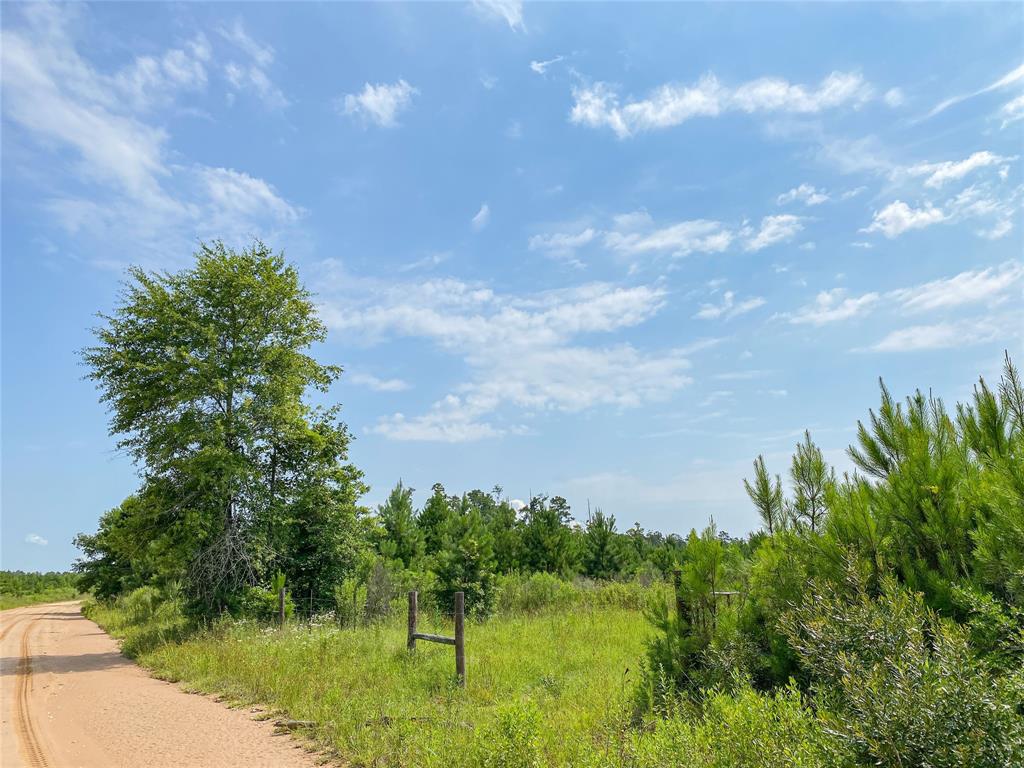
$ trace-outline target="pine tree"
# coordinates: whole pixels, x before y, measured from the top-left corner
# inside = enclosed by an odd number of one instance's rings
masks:
[[[744,479],[744,486],[748,495],[757,509],[767,530],[770,535],[786,527],[786,521],[783,495],[780,476],[776,475],[773,483],[768,473],[763,455],[759,455],[754,462],[754,483]]]

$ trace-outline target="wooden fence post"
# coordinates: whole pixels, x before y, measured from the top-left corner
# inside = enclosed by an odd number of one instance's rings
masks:
[[[413,590],[408,593],[408,626],[407,647],[408,651],[415,651],[416,647],[417,619],[418,606],[417,605],[417,591]]]
[[[278,595],[278,616],[279,626],[283,627],[286,619],[286,612],[285,608],[286,604],[286,591],[284,587],[281,587]]]
[[[465,689],[466,683],[465,658],[464,639],[464,592],[460,591],[455,593],[455,648],[456,670],[459,686]]]

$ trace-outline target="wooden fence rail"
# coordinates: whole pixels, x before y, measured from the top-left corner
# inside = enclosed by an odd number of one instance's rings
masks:
[[[450,637],[426,633],[417,632],[418,614],[418,593],[414,590],[408,593],[408,624],[407,647],[410,652],[416,651],[416,641],[421,640],[455,646],[456,674],[459,686],[465,689],[466,681],[465,661],[464,600],[464,592],[455,592],[454,598],[455,616],[455,637]]]

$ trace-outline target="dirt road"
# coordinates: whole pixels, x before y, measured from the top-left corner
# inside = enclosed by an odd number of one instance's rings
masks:
[[[0,764],[6,768],[138,767],[155,768],[186,768],[194,766],[310,768],[316,763],[287,736],[274,735],[272,723],[254,721],[247,711],[232,710],[205,697],[185,693],[173,685],[150,677],[120,653],[115,642],[94,623],[82,617],[77,603],[59,603],[21,608],[0,612],[2,743],[0,747]]]

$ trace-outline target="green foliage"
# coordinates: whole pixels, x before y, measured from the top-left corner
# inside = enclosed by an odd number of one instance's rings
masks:
[[[541,713],[535,705],[527,701],[508,704],[499,708],[494,721],[487,730],[486,734],[480,742],[481,750],[479,761],[480,768],[538,768],[542,765],[540,743]]]
[[[378,507],[377,517],[383,528],[383,537],[380,550],[387,559],[400,561],[404,567],[410,567],[422,557],[424,549],[423,534],[418,525],[412,499],[413,488],[405,487],[400,480],[392,490],[386,502]]]
[[[0,571],[0,610],[38,603],[64,601],[74,599],[79,593],[77,578],[74,573],[48,572]]]
[[[756,508],[769,535],[786,528],[787,521],[784,510],[784,500],[780,477],[776,475],[773,482],[769,475],[763,456],[759,455],[754,462],[754,483],[744,479],[744,486],[748,495]]]
[[[594,578],[605,579],[612,578],[620,573],[626,558],[616,534],[615,519],[613,515],[606,515],[598,508],[587,521],[584,536],[583,570],[586,575]]]
[[[275,589],[262,589],[258,587],[249,587],[243,591],[239,601],[241,614],[246,617],[263,622],[277,621],[279,617],[279,591]],[[285,613],[286,619],[291,619],[295,612],[295,606],[291,596],[286,593],[285,604]]]
[[[325,328],[295,270],[260,242],[237,252],[218,242],[200,245],[193,267],[176,273],[151,273],[132,267],[117,307],[94,331],[98,343],[81,354],[111,413],[111,433],[141,467],[145,484],[136,495],[103,518],[98,534],[80,536],[82,585],[106,597],[146,583],[183,582],[189,595],[210,610],[229,603],[244,587],[257,583],[272,569],[283,568],[295,589],[329,594],[337,580],[352,568],[361,539],[356,536],[357,499],[365,490],[359,471],[345,463],[349,437],[336,408],[313,408],[302,400],[308,388],[323,391],[340,375],[340,368],[318,364],[305,350],[325,338]]]
[[[799,691],[792,684],[768,696],[758,694],[748,686],[741,686],[735,694],[711,691],[704,701],[702,717],[696,718],[680,713],[656,724],[652,735],[638,738],[634,765],[644,768],[667,768],[681,765],[696,768],[833,768],[847,762],[832,740],[819,726],[812,710],[805,706]]]
[[[1017,764],[1024,760],[1024,723],[1019,712],[1019,683],[994,674],[971,650],[966,630],[928,610],[919,594],[911,593],[886,577],[880,595],[873,599],[859,582],[844,594],[834,590],[812,594],[783,621],[783,628],[812,677],[816,693],[825,706],[822,715],[828,731],[837,735],[861,763],[888,766],[926,765],[938,768],[969,765],[981,768]]]
[[[529,570],[563,574],[575,572],[579,554],[568,526],[571,520],[570,507],[563,497],[556,496],[550,499],[544,496],[536,496],[531,499],[527,509],[523,538],[523,565]]]
[[[182,641],[193,633],[197,627],[194,620],[185,614],[185,605],[179,585],[172,583],[161,589],[150,586],[138,588],[112,601],[90,601],[83,606],[83,613],[88,617],[122,640],[121,649],[128,657],[137,658],[160,647]]]
[[[826,497],[830,488],[835,482],[834,472],[827,464],[819,447],[812,442],[809,431],[805,431],[805,440],[797,445],[792,460],[790,475],[793,485],[794,497],[790,516],[795,524],[807,526],[812,533],[821,528],[826,512]]]
[[[434,592],[437,605],[447,611],[454,603],[454,593],[460,591],[465,592],[465,607],[467,612],[485,614],[489,612],[493,601],[494,560],[493,555],[493,541],[479,510],[464,497],[460,502],[458,509],[450,512],[445,523],[440,551],[435,555],[432,569],[436,577]]]

